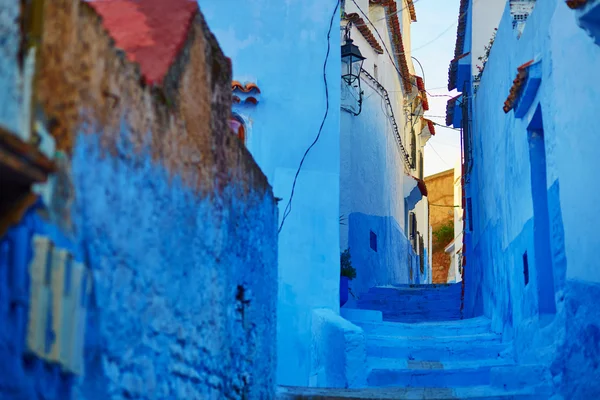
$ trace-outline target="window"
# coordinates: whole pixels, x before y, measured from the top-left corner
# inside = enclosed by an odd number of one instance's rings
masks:
[[[525,286],[527,286],[529,282],[529,270],[528,255],[526,251],[523,255],[523,269]]]
[[[413,211],[409,213],[408,226],[408,238],[415,252],[417,251],[417,224],[416,215]]]
[[[377,235],[372,231],[370,231],[370,248],[376,252],[377,252]]]
[[[417,168],[417,137],[415,133],[412,134],[411,149],[412,168],[415,169]]]
[[[418,175],[421,180],[423,180],[424,176],[424,161],[423,154],[420,150],[419,153],[419,166]]]
[[[424,242],[422,234],[418,234],[419,238],[419,255],[420,269],[421,275],[425,273],[424,265],[425,266]]]
[[[378,67],[375,63],[374,65],[374,76],[375,80],[378,80],[379,76],[378,78]]]

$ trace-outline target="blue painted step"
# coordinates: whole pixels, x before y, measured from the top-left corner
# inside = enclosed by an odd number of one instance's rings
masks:
[[[471,360],[494,359],[512,359],[513,357],[510,345],[502,343],[492,343],[472,341],[443,342],[439,342],[439,338],[434,340],[416,341],[406,343],[397,341],[389,337],[375,337],[367,336],[367,353],[369,356],[385,358],[399,358],[412,360],[431,361]]]
[[[366,334],[401,336],[421,336],[425,335],[435,337],[448,337],[480,334],[491,332],[491,321],[484,317],[479,317],[475,318],[456,321],[432,322],[413,323],[389,322],[370,323],[368,322],[351,321],[361,327]]]
[[[492,369],[496,367],[514,367],[513,361],[504,359],[493,360],[459,361],[440,362],[369,358],[370,372],[368,378],[368,386],[379,387],[449,387],[447,388],[474,386],[489,385],[491,381]]]
[[[388,400],[411,399],[436,400],[464,399],[475,400],[502,400],[517,399],[521,400],[530,399],[550,399],[552,392],[549,386],[540,385],[516,390],[504,390],[487,386],[448,388],[376,388],[352,389],[324,388],[290,387],[279,387],[277,396],[277,400]]]

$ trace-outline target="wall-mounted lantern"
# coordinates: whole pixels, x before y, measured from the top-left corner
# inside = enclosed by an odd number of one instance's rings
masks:
[[[352,23],[350,22],[346,25],[345,40],[345,44],[341,46],[342,66],[342,78],[348,87],[344,89],[357,94],[352,94],[353,98],[358,98],[358,111],[351,107],[347,107],[342,105],[341,109],[352,114],[352,115],[357,116],[362,112],[362,100],[363,92],[361,89],[360,76],[365,58],[361,53],[358,46],[354,45],[350,35]]]
[[[346,43],[341,48],[342,61],[343,73],[342,77],[348,85],[352,85],[355,81],[359,79],[362,67],[365,59],[357,46],[353,44],[353,40],[349,36],[348,32],[345,39]]]

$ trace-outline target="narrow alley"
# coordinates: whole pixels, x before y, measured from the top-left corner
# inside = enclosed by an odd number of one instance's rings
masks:
[[[600,101],[600,0],[0,0],[0,400],[324,400],[481,399],[600,400],[600,275],[598,260],[600,214],[598,108]]]
[[[550,398],[552,394],[549,373],[545,367],[540,365],[516,365],[513,345],[491,329],[491,321],[484,316],[467,319],[460,319],[461,284],[444,285],[404,285],[396,287],[374,287],[358,302],[360,309],[346,315],[351,322],[362,328],[365,335],[368,370],[367,383],[368,389],[330,389],[280,388],[279,399],[501,399],[519,399]]]

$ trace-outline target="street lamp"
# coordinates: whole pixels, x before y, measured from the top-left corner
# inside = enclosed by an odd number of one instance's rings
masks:
[[[355,81],[359,79],[363,63],[365,59],[357,46],[353,44],[353,40],[347,34],[345,39],[346,43],[341,47],[342,65],[343,73],[342,77],[348,85],[352,85]]]

